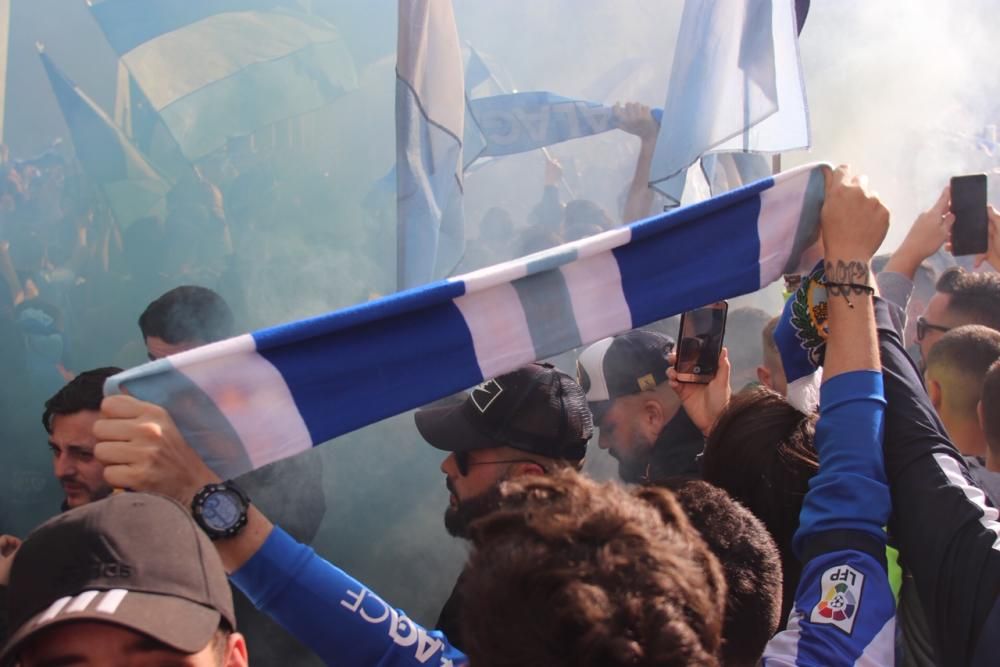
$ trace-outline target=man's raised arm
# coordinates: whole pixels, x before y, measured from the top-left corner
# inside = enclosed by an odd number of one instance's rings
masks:
[[[246,524],[227,537],[216,536],[213,541],[233,582],[259,607],[330,665],[361,664],[385,667],[451,667],[465,664],[465,658],[441,633],[425,630],[364,586],[274,525],[251,503],[246,508]],[[222,481],[188,445],[165,409],[128,396],[107,397],[102,404],[102,418],[93,426],[96,437],[95,455],[105,466],[105,480],[114,487],[159,493],[173,498],[188,508],[199,505],[195,497],[204,498],[209,486]],[[206,530],[205,519],[198,522]]]
[[[873,307],[874,291],[869,262],[888,231],[888,212],[875,196],[869,194],[863,180],[852,176],[842,166],[828,176],[826,199],[821,217],[825,254],[825,287],[828,297],[829,327],[815,443],[820,462],[819,471],[809,484],[793,546],[804,566],[788,628],[769,643],[764,659],[765,665],[853,665],[868,659],[874,664],[893,664],[895,603],[886,572],[884,527],[890,514],[889,492],[882,459],[883,418],[885,407]]]

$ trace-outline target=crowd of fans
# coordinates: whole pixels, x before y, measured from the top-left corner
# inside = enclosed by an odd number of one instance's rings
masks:
[[[888,210],[843,168],[829,173],[822,217],[824,275],[789,284],[817,311],[816,336],[787,336],[790,316],[745,307],[732,310],[718,372],[708,385],[677,381],[673,338],[661,325],[620,334],[547,362],[532,363],[414,413],[421,438],[445,454],[441,466],[451,498],[443,520],[448,533],[469,543],[471,553],[433,628],[422,626],[308,547],[324,513],[323,503],[272,523],[253,499],[277,492],[266,480],[223,481],[190,449],[166,410],[128,396],[103,397],[103,382],[121,369],[226,338],[256,324],[242,261],[260,261],[279,271],[281,262],[262,254],[278,182],[263,168],[249,168],[221,189],[197,171],[166,200],[166,215],[120,224],[89,196],[84,177],[55,155],[14,163],[4,154],[0,184],[0,348],[7,375],[0,398],[4,497],[17,498],[0,509],[0,596],[4,597],[0,665],[135,664],[229,665],[294,663],[297,653],[311,652],[330,665],[520,665],[989,664],[1000,645],[1000,360],[1000,214],[990,207],[990,250],[967,269],[950,267],[928,282],[934,258],[946,257],[952,216],[947,188],[888,258],[874,257],[888,229]],[[488,211],[462,265],[468,270],[597,233],[647,213],[653,204],[646,183],[655,125],[644,106],[618,108],[622,128],[641,140],[635,175],[615,216],[586,200],[560,201],[558,162],[547,161],[545,194],[521,234],[503,208]],[[820,363],[813,379],[818,407],[797,400],[784,369]],[[606,455],[617,461],[620,482],[594,482],[583,473],[585,460]],[[322,498],[323,469],[288,461],[297,484]],[[39,418],[48,436],[49,460],[38,436]],[[293,638],[274,640],[273,620]]]

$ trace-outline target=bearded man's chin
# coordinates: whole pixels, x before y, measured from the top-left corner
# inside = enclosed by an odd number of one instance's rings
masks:
[[[446,530],[451,536],[467,539],[469,535],[469,528],[472,523],[495,510],[499,506],[500,494],[499,484],[478,496],[463,500],[459,499],[457,505],[446,510],[444,520]]]
[[[636,484],[641,482],[644,478],[647,466],[643,463],[621,459],[619,462],[618,470],[620,479],[625,482],[631,484]]]

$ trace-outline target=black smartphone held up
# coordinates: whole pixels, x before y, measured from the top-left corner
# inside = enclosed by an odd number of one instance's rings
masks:
[[[686,312],[682,315],[679,332],[676,365],[677,380],[682,382],[708,384],[718,372],[718,360],[723,344],[728,306],[728,302],[720,301],[710,305]]]
[[[952,229],[952,254],[956,256],[986,253],[988,248],[987,181],[986,174],[971,175],[951,177],[950,185],[951,209],[956,218]]]

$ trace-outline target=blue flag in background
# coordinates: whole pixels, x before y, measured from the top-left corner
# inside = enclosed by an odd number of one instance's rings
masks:
[[[321,108],[357,86],[357,77],[351,55],[336,28],[324,19],[275,8],[276,0],[200,0],[191,3],[166,0],[91,0],[91,12],[154,111],[172,135],[186,159],[193,162],[225,145],[228,138],[250,134],[262,127]]]
[[[119,76],[123,77],[116,92],[116,121],[126,132],[136,147],[152,161],[156,164],[159,169],[173,181],[177,181],[189,175],[193,168],[191,163],[182,153],[180,147],[127,68],[120,64]]]
[[[552,145],[617,129],[618,124],[612,108],[598,103],[567,98],[545,91],[506,94],[467,100],[463,149],[466,169],[479,158],[498,157],[541,149]],[[374,208],[390,192],[396,173],[394,167],[375,183],[365,200],[367,207]],[[651,113],[658,123],[662,118],[662,109],[653,109]],[[768,175],[770,171],[742,183]]]
[[[466,45],[469,51],[469,55],[465,67],[465,85],[466,93],[469,94],[476,88],[482,84],[495,79],[490,68],[485,61],[482,55],[470,45]]]
[[[801,69],[798,55],[796,13],[793,0],[746,0],[742,1],[686,0],[677,42],[664,111],[665,122],[659,134],[651,171],[650,184],[678,204],[683,190],[686,169],[706,153],[713,151],[777,152],[809,147],[809,131]]]
[[[529,151],[567,141],[608,131],[617,128],[611,107],[587,101],[571,99],[543,91],[539,92],[522,92],[469,100],[470,111],[485,141],[481,156],[502,156]]]
[[[464,250],[463,179],[463,142],[465,111],[465,90],[462,58],[451,0],[399,0],[396,98],[397,284],[399,289],[414,287],[447,275],[458,265]]]
[[[269,9],[287,3],[287,0],[201,0],[197,2],[177,2],[173,0],[88,0],[91,10],[113,49],[120,54],[128,53],[142,44],[168,33],[186,28],[208,18],[228,12]]]
[[[536,150],[574,139],[595,135],[617,127],[612,109],[599,103],[582,99],[571,99],[548,91],[510,92],[510,86],[502,84],[500,77],[507,78],[502,70],[498,76],[482,54],[467,43],[469,55],[465,69],[465,84],[467,104],[464,140],[465,167],[472,165],[477,159],[498,157]]]
[[[165,215],[165,197],[171,186],[168,181],[129,140],[108,115],[61,71],[43,50],[39,55],[53,91],[71,135],[76,156],[82,168],[92,182],[101,189],[118,223],[124,227],[140,218],[152,215]]]

